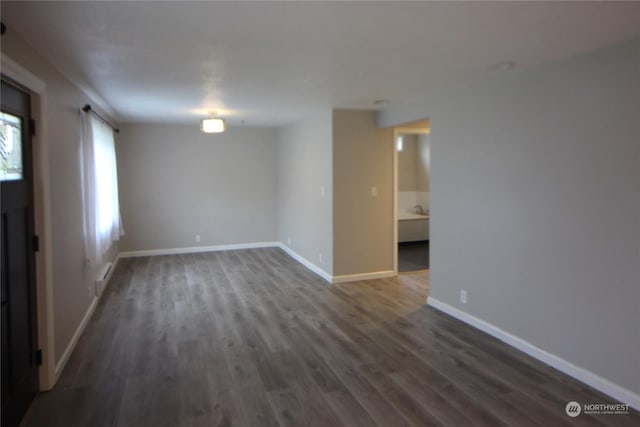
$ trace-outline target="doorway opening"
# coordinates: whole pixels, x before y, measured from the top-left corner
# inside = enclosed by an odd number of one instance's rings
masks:
[[[428,119],[394,129],[394,201],[394,268],[396,273],[402,273],[426,270],[430,269],[430,199],[429,194],[430,176],[430,129]]]

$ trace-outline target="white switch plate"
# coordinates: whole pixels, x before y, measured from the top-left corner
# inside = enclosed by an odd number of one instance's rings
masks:
[[[199,234],[198,234],[196,235],[195,236],[195,242],[200,242],[201,240],[201,238]]]
[[[325,195],[325,188],[326,187],[322,186],[320,188],[320,193],[321,197],[324,197]]]
[[[370,193],[372,197],[376,197],[378,193],[377,191],[377,187],[373,186],[374,187],[371,187]]]

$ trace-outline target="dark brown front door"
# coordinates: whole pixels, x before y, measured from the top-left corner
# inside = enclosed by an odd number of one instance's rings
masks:
[[[2,426],[17,426],[37,393],[39,386],[37,351],[36,293],[35,278],[33,183],[32,156],[30,124],[30,94],[2,77],[1,90],[0,140],[0,174],[1,222],[0,230],[1,250],[1,376]]]

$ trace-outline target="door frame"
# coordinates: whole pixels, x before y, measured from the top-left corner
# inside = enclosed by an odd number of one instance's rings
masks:
[[[49,174],[49,155],[47,139],[48,135],[46,122],[47,90],[46,84],[39,78],[3,53],[2,58],[2,73],[31,91],[32,117],[37,123],[36,135],[32,137],[33,151],[33,171],[35,232],[39,237],[40,244],[39,250],[36,254],[36,282],[38,345],[42,352],[42,364],[39,369],[40,385],[40,390],[50,390],[55,383],[55,358],[52,278],[53,274],[51,239],[51,212]]]
[[[398,127],[394,127],[392,144],[393,148],[393,183],[392,187],[393,197],[393,210],[392,214],[393,222],[393,268],[394,276],[398,276],[398,186],[399,182],[398,177],[398,162],[397,139],[400,134],[406,134],[427,135],[431,133],[430,127],[426,128]]]

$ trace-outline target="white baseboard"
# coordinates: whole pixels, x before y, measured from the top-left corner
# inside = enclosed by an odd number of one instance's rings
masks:
[[[364,280],[378,279],[383,278],[392,277],[396,275],[393,271],[385,271],[366,273],[347,275],[333,276],[297,253],[283,243],[279,243],[279,247],[289,255],[308,269],[317,274],[329,283],[333,284]]]
[[[278,246],[283,250],[290,256],[307,268],[321,277],[329,283],[332,283],[332,276],[328,273],[309,261],[305,258],[295,252],[289,247],[282,243],[278,243]]]
[[[158,249],[121,252],[117,258],[122,258],[163,255],[170,255],[190,253],[208,252],[272,247],[279,247],[298,262],[330,283],[341,283],[354,281],[376,279],[396,276],[393,271],[385,271],[337,276],[333,276],[294,251],[286,245],[280,242],[260,242],[256,243],[250,243],[208,246],[189,247],[179,248]]]
[[[120,254],[118,254],[113,261],[110,269],[104,278],[103,283],[102,292],[94,297],[92,301],[65,350],[57,364],[55,365],[54,372],[54,380],[51,388],[54,386],[63,370],[68,360],[76,346],[78,341],[92,316],[99,301],[102,295],[109,284],[111,278],[118,264],[120,258]]]
[[[431,297],[428,297],[427,304],[456,318],[494,337],[519,350],[552,367],[584,383],[635,409],[640,411],[640,395],[630,390],[624,388],[592,372],[575,365],[568,361],[546,351],[485,321]],[[580,402],[584,403],[601,403],[599,402]]]
[[[385,278],[392,277],[396,275],[393,271],[378,271],[380,272],[362,273],[357,274],[345,275],[333,276],[332,284],[342,283],[356,281],[368,280]]]
[[[292,250],[285,245],[279,242],[258,242],[256,243],[249,243],[207,246],[177,248],[159,249],[132,251],[127,251],[119,253],[118,258],[124,258],[163,255],[170,255],[192,253],[210,252],[230,250],[235,250],[259,248],[278,247],[282,249],[289,255],[304,266],[330,283],[332,280],[332,276]]]
[[[147,250],[129,251],[121,252],[119,255],[120,258],[138,257],[146,256],[167,255],[208,252],[245,249],[275,247],[280,247],[280,242],[258,242],[256,243],[249,243],[233,244],[209,246],[184,247],[180,248],[156,249]]]
[[[57,364],[55,365],[54,376],[54,384],[57,382],[68,360],[76,346],[78,341],[87,325],[97,305],[99,298],[94,296],[91,303],[66,348]]]

